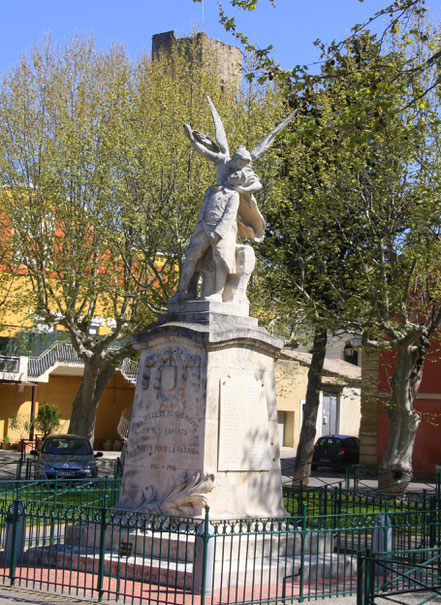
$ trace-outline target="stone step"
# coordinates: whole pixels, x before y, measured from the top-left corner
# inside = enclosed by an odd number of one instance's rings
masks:
[[[200,588],[201,574],[192,563],[176,561],[172,559],[143,557],[139,555],[121,556],[119,552],[105,550],[104,557],[105,574],[117,578],[174,587],[185,590],[190,590],[197,594]],[[234,561],[215,562],[207,568],[207,590],[218,590],[233,586],[267,586],[299,579],[302,562],[301,557],[276,557],[257,559],[251,556]],[[99,550],[82,547],[60,545],[52,548],[42,547],[27,550],[25,559],[31,564],[49,565],[53,568],[75,570],[87,573],[99,573]],[[317,554],[313,557],[305,557],[302,576],[304,581],[320,581],[336,578],[348,578],[356,573],[356,558],[334,554],[326,555]]]
[[[160,559],[166,554],[170,558],[180,561],[194,561],[195,536],[169,532],[130,530],[109,526],[106,531],[106,551],[120,552],[122,548],[127,548],[127,544],[131,545],[130,549],[133,555],[142,555]],[[100,526],[85,525],[67,526],[65,532],[65,541],[67,545],[95,548],[100,542],[101,530]]]
[[[111,551],[104,551],[104,566],[105,574],[112,577],[161,585],[167,585],[182,589],[190,589],[192,585],[193,573],[193,564],[178,562],[171,560],[155,559],[138,555],[120,556],[119,552]],[[30,548],[26,554],[25,560],[30,564],[50,565],[52,568],[73,570],[88,573],[98,574],[100,560],[99,549],[64,545],[60,545],[49,548],[45,547]]]
[[[296,557],[303,551],[306,557],[311,557],[317,554],[333,553],[334,547],[334,538],[331,532],[308,532],[303,538],[300,531],[290,531],[278,533],[243,533],[227,532],[231,529],[228,525],[218,527],[218,533],[215,537],[211,537],[209,541],[215,544],[214,561],[236,560],[242,556],[244,552],[252,553],[255,558],[262,559],[276,553],[281,557],[287,556]],[[182,562],[194,560],[196,538],[200,538],[202,546],[202,536],[164,530],[144,531],[109,525],[106,530],[106,550],[119,552],[122,545],[131,544],[131,553],[162,558],[166,552],[168,557]],[[65,530],[65,543],[69,545],[94,548],[100,543],[101,531],[100,525],[94,525],[90,524],[67,526]]]

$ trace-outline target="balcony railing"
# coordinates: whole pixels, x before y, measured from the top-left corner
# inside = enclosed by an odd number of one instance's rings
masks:
[[[123,376],[131,383],[136,384],[139,368],[139,363],[134,361],[129,358],[125,358],[122,362],[120,367],[120,371]]]
[[[28,379],[37,378],[43,375],[45,372],[58,363],[65,363],[77,365],[83,365],[82,361],[78,356],[72,344],[64,342],[56,342],[39,356],[37,357],[30,357],[28,368]]]
[[[79,357],[72,344],[59,340],[37,357],[30,357],[28,368],[28,379],[36,379],[42,375],[57,364],[65,364],[82,366],[83,362]],[[136,384],[139,364],[128,358],[122,361],[120,369],[122,375],[130,382]]]

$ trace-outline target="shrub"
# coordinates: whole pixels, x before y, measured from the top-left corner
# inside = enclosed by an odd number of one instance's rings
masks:
[[[58,408],[55,404],[45,404],[40,407],[36,419],[35,417],[34,425],[38,431],[42,432],[44,438],[60,426],[61,422],[61,416],[60,412]]]

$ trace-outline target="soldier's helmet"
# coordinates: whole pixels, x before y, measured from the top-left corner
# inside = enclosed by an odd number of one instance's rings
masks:
[[[246,148],[244,145],[240,145],[234,153],[232,157],[232,160],[237,159],[245,160],[251,162],[252,158],[250,153]]]

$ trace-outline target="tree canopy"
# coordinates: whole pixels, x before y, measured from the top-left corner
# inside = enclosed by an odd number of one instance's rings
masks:
[[[74,405],[69,431],[92,437],[99,397],[116,366],[130,352],[129,335],[147,326],[165,307],[165,303],[173,291],[182,256],[191,234],[204,192],[212,177],[208,167],[191,149],[181,127],[186,122],[209,132],[212,126],[206,100],[209,93],[223,118],[232,142],[255,143],[268,123],[274,124],[283,110],[282,98],[268,87],[250,86],[239,95],[220,84],[215,65],[206,52],[202,63],[196,42],[154,60],[144,56],[131,63],[122,47],[115,45],[105,52],[97,50],[92,39],[76,37],[61,48],[49,40],[32,51],[4,78],[0,90],[0,177],[3,185],[1,195],[5,218],[2,241],[10,240],[9,270],[13,259],[20,263],[20,270],[32,284],[21,292],[21,303],[48,324],[59,324],[67,331],[84,366],[83,380]],[[108,324],[98,338],[89,330],[98,316]]]

